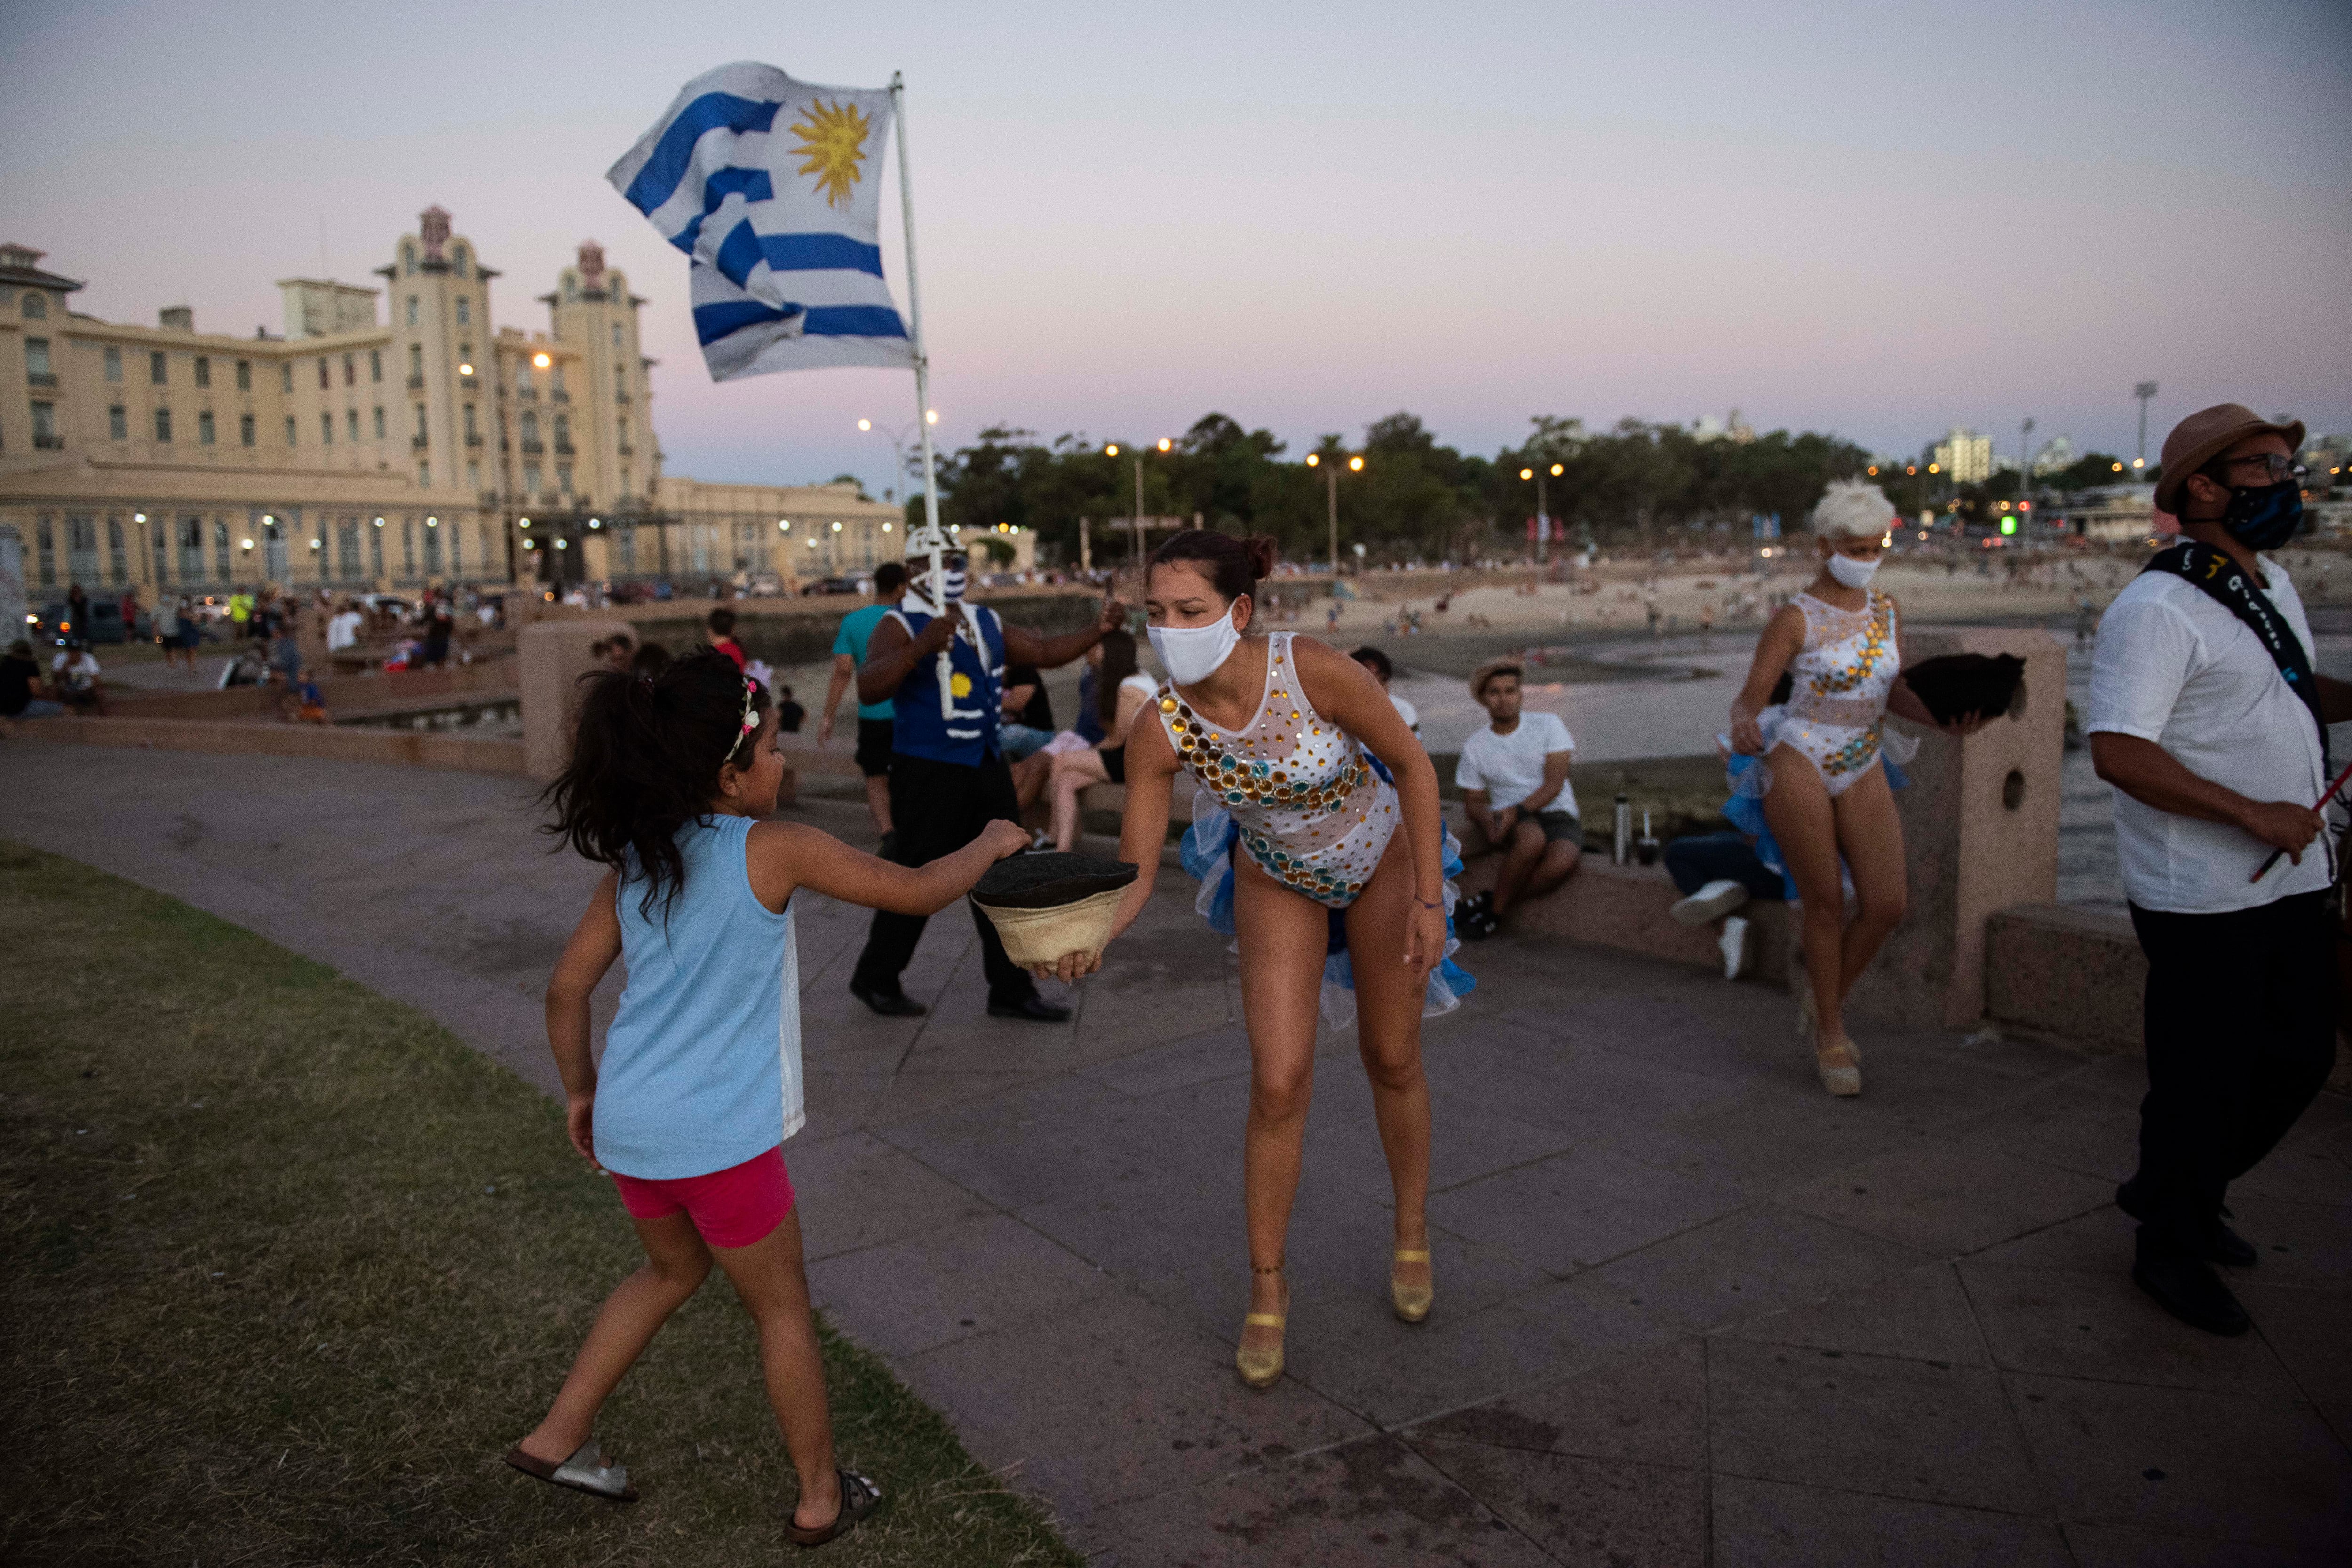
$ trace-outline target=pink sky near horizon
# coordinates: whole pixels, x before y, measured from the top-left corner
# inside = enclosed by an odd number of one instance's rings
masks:
[[[908,377],[840,370],[710,384],[693,342],[680,258],[601,179],[688,76],[731,58],[763,58],[811,81],[876,86],[907,71],[926,313],[944,443],[994,424],[1139,441],[1177,433],[1211,408],[1300,444],[1408,408],[1452,445],[1486,453],[1521,437],[1532,414],[1685,421],[1739,407],[1757,426],[1828,429],[1896,454],[1967,422],[2014,453],[2021,416],[2084,447],[2132,451],[2136,380],[2159,380],[2149,453],[2174,418],[2223,398],[2352,429],[2352,12],[2328,5],[1916,5],[1364,7],[1307,11],[1213,5],[1133,17],[1061,5],[1002,16],[942,5],[750,22],[737,6],[433,5],[345,16],[266,5],[97,4],[16,17],[0,107],[14,158],[0,181],[5,233],[89,283],[78,308],[132,321],[184,300],[207,330],[278,329],[278,277],[328,268],[361,282],[431,201],[497,265],[499,323],[543,327],[539,295],[581,238],[598,238],[640,294],[668,467],[706,479],[887,481],[888,447],[854,425],[912,417]],[[354,113],[333,84],[360,65],[373,86]],[[892,175],[886,263],[904,299]]]

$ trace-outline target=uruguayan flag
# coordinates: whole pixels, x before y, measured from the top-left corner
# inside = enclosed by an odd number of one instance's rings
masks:
[[[698,334],[714,381],[782,370],[844,365],[908,366],[913,362],[908,334],[883,277],[877,234],[881,163],[892,121],[889,91],[826,88],[796,81],[772,67],[745,62],[722,67],[689,81],[660,120],[607,175],[670,242],[691,257],[690,296]]]

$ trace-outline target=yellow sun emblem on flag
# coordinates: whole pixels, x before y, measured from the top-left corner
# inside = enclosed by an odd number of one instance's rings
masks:
[[[800,143],[790,154],[803,159],[798,173],[816,175],[818,187],[832,207],[845,205],[861,175],[865,144],[872,125],[855,105],[814,100],[804,110],[803,121],[788,128]]]
[[[972,683],[969,676],[963,672],[958,671],[951,675],[950,685],[950,691],[953,696],[960,699],[969,697],[972,689]]]

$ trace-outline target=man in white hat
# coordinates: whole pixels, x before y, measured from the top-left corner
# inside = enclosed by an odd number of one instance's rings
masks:
[[[2329,780],[2326,724],[2352,719],[2352,685],[2317,676],[2311,668],[2312,635],[2292,582],[2268,552],[2284,546],[2301,528],[2300,423],[2265,421],[2240,404],[2208,408],[2182,422],[2166,440],[2155,503],[2180,520],[2181,541],[2158,553],[2111,605],[2097,634],[2087,725],[2097,774],[2114,787],[2118,858],[2134,926],[2149,962],[2144,1026],[2149,1089],[2142,1104],[2139,1171],[2118,1189],[2117,1204],[2138,1220],[2134,1279],[2174,1316],[2215,1334],[2244,1333],[2250,1320],[2211,1266],[2252,1267],[2259,1254],[2226,1223],[2225,1191],[2274,1147],[2324,1085],[2334,1061],[2336,988],[2330,846],[2320,802]]]

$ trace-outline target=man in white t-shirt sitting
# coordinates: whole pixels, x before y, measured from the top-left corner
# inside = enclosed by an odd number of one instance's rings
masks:
[[[331,653],[351,648],[356,645],[365,617],[347,600],[341,605],[337,614],[329,619],[325,630],[327,648]]]
[[[1466,812],[1505,858],[1492,889],[1461,901],[1456,910],[1456,931],[1474,941],[1490,935],[1517,901],[1550,892],[1573,874],[1581,854],[1582,830],[1569,778],[1574,741],[1559,717],[1545,711],[1523,715],[1521,669],[1515,662],[1483,664],[1473,675],[1470,689],[1490,715],[1490,725],[1465,739],[1456,768],[1456,784],[1464,791]]]
[[[2222,405],[2189,417],[2166,439],[2155,505],[2179,517],[2183,541],[2162,552],[2116,597],[2098,628],[2087,723],[2096,773],[2114,787],[2117,852],[2133,924],[2149,962],[2144,1019],[2148,1092],[2142,1103],[2138,1172],[2117,1191],[2117,1205],[2138,1220],[2134,1279],[2172,1314],[2211,1333],[2242,1334],[2250,1321],[2210,1264],[2252,1267],[2259,1254],[2224,1222],[2226,1189],[2276,1146],[2324,1085],[2334,1060],[2337,979],[2326,819],[2314,806],[2328,785],[2322,723],[2352,720],[2352,686],[2312,673],[2310,628],[2291,581],[2263,552],[2282,548],[2301,527],[2301,425],[2266,422],[2241,405]]]
[[[1417,738],[1420,734],[1420,722],[1416,706],[1408,700],[1395,695],[1391,689],[1394,667],[1383,651],[1375,646],[1366,645],[1350,654],[1350,658],[1363,666],[1374,675],[1390,701],[1408,728]]]

